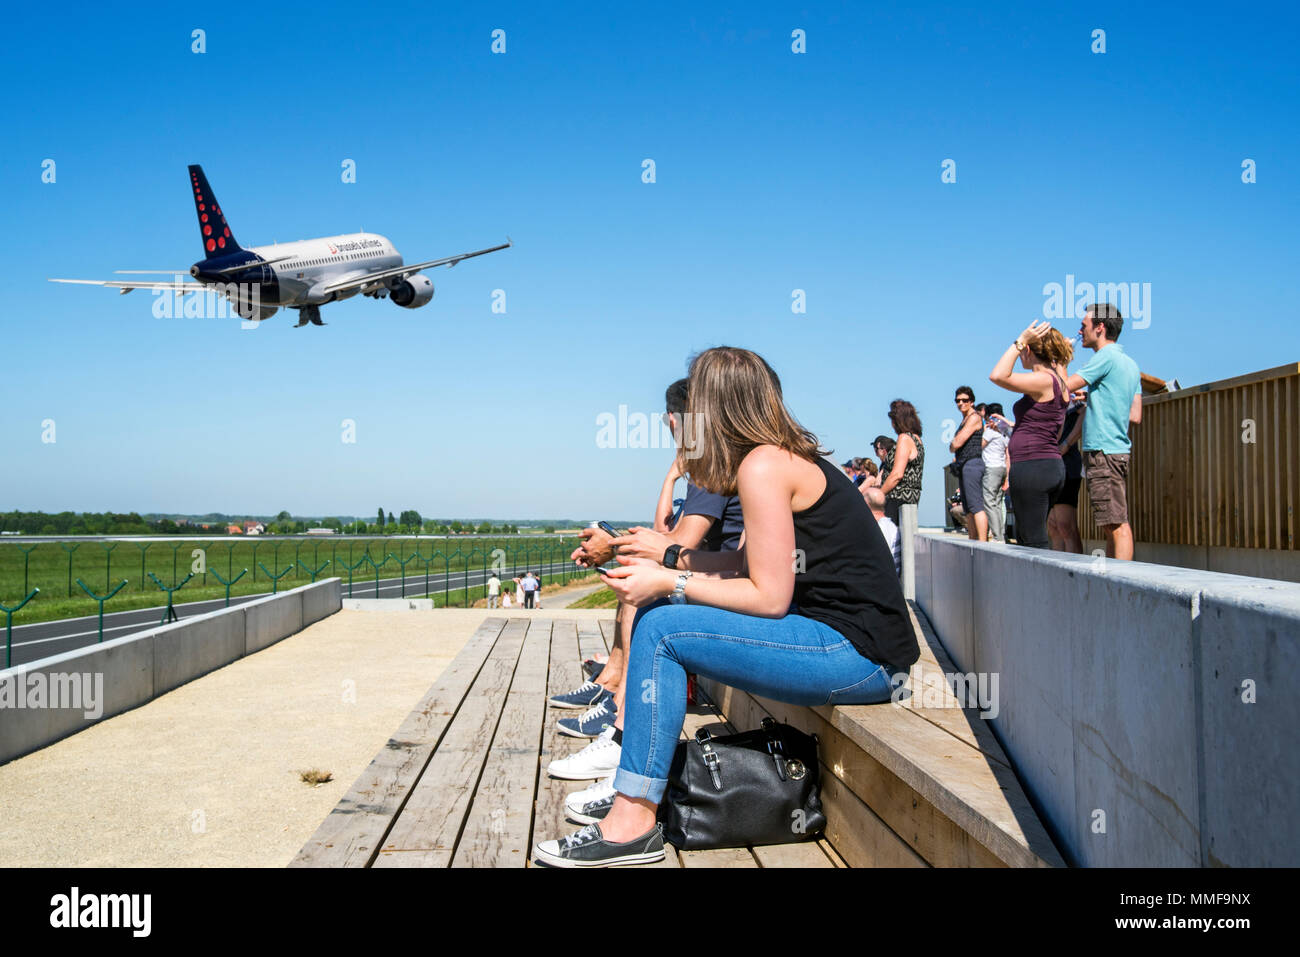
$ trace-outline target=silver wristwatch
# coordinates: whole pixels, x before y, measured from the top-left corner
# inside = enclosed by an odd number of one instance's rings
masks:
[[[678,576],[675,587],[669,598],[670,603],[675,604],[686,604],[685,588],[687,580],[692,576],[692,572],[688,570],[682,570]]]

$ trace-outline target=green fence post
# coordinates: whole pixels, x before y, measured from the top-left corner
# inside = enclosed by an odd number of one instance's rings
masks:
[[[141,583],[140,590],[144,591],[144,582],[146,578],[146,553],[153,543],[148,541],[142,545],[138,542],[132,542],[141,552],[141,570],[140,579]]]
[[[6,668],[11,667],[12,621],[13,614],[20,610],[34,597],[40,592],[40,588],[33,588],[18,605],[13,608],[0,604],[0,611],[6,612]]]
[[[262,571],[273,580],[273,595],[277,593],[278,585],[278,580],[294,569],[293,565],[288,566],[278,574],[273,574],[262,564]]]
[[[102,542],[98,542],[99,546],[106,551],[106,588],[110,587],[111,577],[111,553],[120,543],[115,542],[110,546]]]
[[[95,595],[84,583],[79,577],[76,581],[90,598],[98,602],[99,609],[98,620],[98,642],[102,644],[103,638],[103,610],[105,601],[109,600],[123,587],[127,584],[127,580],[123,579],[116,588],[104,596]]]
[[[420,554],[418,542],[417,544],[416,555],[423,564],[425,571],[425,597],[431,597],[429,593],[429,567],[433,560],[433,552],[431,548],[431,557],[427,560]]]
[[[28,565],[30,553],[39,545],[33,545],[29,548],[24,548],[20,545],[16,545],[24,554],[24,582],[23,589],[25,594],[28,590],[29,585],[28,580]]]
[[[174,610],[174,601],[173,596],[175,591],[182,589],[194,575],[191,573],[183,580],[178,584],[173,587],[169,588],[162,583],[152,572],[148,572],[149,576],[159,588],[167,593],[167,605],[163,617],[159,624],[165,624],[169,618],[173,620],[179,620]]]
[[[405,584],[406,574],[405,569],[407,564],[416,558],[416,554],[411,555],[404,561],[389,553],[388,558],[398,562],[402,570],[401,598],[405,598]]]
[[[231,587],[247,573],[248,569],[244,568],[239,575],[228,581],[221,576],[214,568],[212,572],[219,582],[225,586],[225,607],[229,607]]]
[[[367,561],[369,560],[368,555],[363,554],[363,557],[353,564],[346,562],[340,562],[348,571],[348,597],[352,598],[353,576],[354,571]]]
[[[366,557],[374,569],[375,573],[375,598],[379,598],[379,570],[382,566],[387,564],[390,556],[386,556],[383,562],[377,563],[369,557],[368,552]]]
[[[171,546],[173,550],[173,571],[172,580],[177,581],[177,568],[179,547],[183,547],[184,543],[183,542],[179,542]]]
[[[71,597],[72,571],[72,567],[73,553],[80,547],[82,543],[76,543],[70,549],[65,543],[61,542],[58,544],[68,553],[67,597]]]
[[[449,557],[440,550],[439,554],[442,554],[444,566],[444,608],[449,606]]]
[[[309,574],[311,582],[315,583],[317,576],[331,563],[328,558],[325,562],[314,570],[299,561],[304,570]]]

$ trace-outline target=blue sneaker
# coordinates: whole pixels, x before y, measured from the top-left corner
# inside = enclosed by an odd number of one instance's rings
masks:
[[[565,735],[584,738],[596,738],[607,728],[612,728],[616,717],[616,710],[613,693],[607,692],[591,708],[578,717],[561,719],[557,723],[558,730]]]
[[[580,687],[570,692],[552,696],[549,700],[552,705],[559,708],[586,710],[593,706],[601,697],[608,693],[604,687],[588,680]]]

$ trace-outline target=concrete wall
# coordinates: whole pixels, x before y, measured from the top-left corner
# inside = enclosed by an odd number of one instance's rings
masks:
[[[1300,666],[1300,585],[1136,562],[1128,563],[922,534],[918,538],[918,600],[959,669],[999,674],[1000,712],[991,723],[1058,843],[1074,863],[1091,866],[1300,865],[1300,752],[1294,745],[1300,705],[1287,680]]]
[[[1134,548],[1134,558],[1139,561],[1212,571],[1234,575],[1255,577],[1300,583],[1300,551],[1202,546],[1136,542]],[[1104,541],[1087,539],[1084,544],[1087,551],[1104,550]]]
[[[107,718],[143,704],[187,682],[300,631],[308,622],[308,608],[313,622],[341,608],[339,580],[334,578],[247,603],[0,671],[0,764],[38,749]],[[85,676],[78,689],[95,698],[93,708],[85,697],[74,707],[54,707],[68,702],[48,694],[39,707],[15,707],[18,695],[31,702],[34,689],[67,683],[69,676]]]

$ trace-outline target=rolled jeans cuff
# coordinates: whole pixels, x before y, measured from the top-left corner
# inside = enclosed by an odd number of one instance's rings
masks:
[[[657,805],[661,803],[668,784],[667,779],[658,779],[644,776],[620,767],[617,771],[614,780],[614,787],[617,792],[631,798],[646,799]]]

